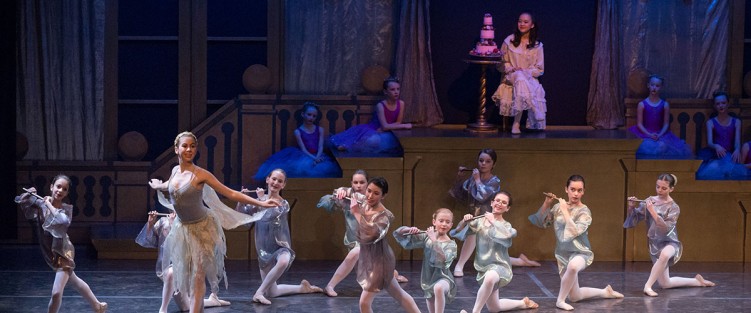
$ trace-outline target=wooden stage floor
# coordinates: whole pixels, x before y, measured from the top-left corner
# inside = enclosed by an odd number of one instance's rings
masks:
[[[671,269],[671,275],[692,276],[697,272],[719,285],[711,288],[687,288],[668,290],[655,289],[661,295],[656,298],[644,297],[640,291],[648,275],[650,264],[646,262],[596,262],[580,274],[581,286],[603,287],[608,283],[626,296],[620,300],[591,300],[573,304],[576,312],[738,312],[751,311],[751,266],[738,263],[679,263]],[[92,248],[78,245],[76,274],[86,281],[100,300],[109,302],[110,312],[156,312],[160,304],[161,282],[154,274],[154,262],[146,260],[97,260],[93,255]],[[360,289],[352,274],[337,287],[338,297],[330,298],[322,294],[301,295],[272,299],[273,305],[267,306],[251,303],[251,296],[261,282],[256,262],[228,260],[229,289],[220,291],[220,297],[232,302],[230,307],[208,308],[207,312],[357,312]],[[0,261],[0,312],[46,312],[54,274],[45,264],[36,245],[2,245]],[[516,299],[527,296],[539,303],[541,308],[523,312],[564,312],[555,309],[555,299],[559,283],[555,262],[544,262],[540,268],[515,268],[513,281],[501,290],[501,296]],[[297,283],[304,278],[314,284],[325,285],[339,263],[334,261],[295,261],[289,272],[282,276],[281,283]],[[478,286],[474,278],[474,271],[465,271],[466,276],[457,280],[458,290],[456,300],[446,306],[446,312],[457,312],[462,309],[471,309]],[[428,312],[419,285],[420,262],[400,261],[396,268],[411,281],[402,285],[415,299],[422,312]],[[65,291],[61,312],[90,312],[88,305],[69,285]],[[374,302],[375,312],[400,312],[404,311],[383,291]],[[169,312],[177,312],[177,308],[172,302]]]

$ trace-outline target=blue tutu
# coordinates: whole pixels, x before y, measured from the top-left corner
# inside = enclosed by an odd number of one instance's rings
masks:
[[[303,178],[338,177],[342,177],[342,171],[337,162],[326,154],[321,154],[322,162],[315,163],[313,159],[298,148],[294,147],[287,147],[268,158],[260,167],[254,177],[255,181],[265,181],[265,179],[271,171],[277,168],[283,169],[286,173],[288,178]]]
[[[722,158],[705,160],[698,169],[696,175],[696,179],[701,180],[747,180],[751,179],[751,172],[742,164],[736,163],[732,161],[732,153],[728,153]]]
[[[398,139],[391,131],[379,131],[380,125],[376,119],[372,119],[370,123],[357,125],[350,128],[331,137],[330,141],[334,149],[343,149],[351,152],[373,154],[402,154],[403,151]]]
[[[689,146],[682,140],[669,131],[664,134],[656,140],[651,139],[650,137],[642,133],[636,126],[629,127],[629,130],[641,138],[644,138],[636,153],[637,159],[666,158],[685,158],[692,157],[693,154]]]

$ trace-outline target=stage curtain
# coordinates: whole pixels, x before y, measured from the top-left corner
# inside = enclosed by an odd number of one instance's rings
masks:
[[[623,14],[622,32],[623,62],[623,75],[628,75],[632,70],[643,68],[666,79],[661,93],[663,98],[709,98],[714,90],[726,88],[725,77],[727,53],[729,44],[729,4],[727,0],[658,1],[629,0],[624,2],[621,10]],[[621,76],[624,81],[628,76]]]
[[[395,15],[393,0],[341,1],[309,1],[287,0],[285,4],[284,57],[284,88],[286,94],[359,94],[364,92],[360,80],[362,70],[371,65],[379,65],[387,69],[391,68],[393,52],[393,23]]]
[[[432,59],[430,45],[430,21],[429,0],[404,0],[399,2],[400,10],[399,19],[397,23],[397,46],[395,50],[395,66],[392,71],[401,81],[402,98],[406,102],[404,117],[404,122],[415,122],[423,126],[432,126],[443,122],[443,115],[438,101],[433,78]]]
[[[17,90],[16,113],[17,129],[29,139],[29,150],[25,159],[38,160],[101,160],[103,156],[103,60],[104,0],[42,0],[38,1],[17,1],[18,16],[16,49],[17,69]]]
[[[600,0],[598,7],[594,52],[591,71],[587,107],[587,123],[597,129],[614,129],[624,124],[625,114],[622,91],[623,85],[620,63],[620,24],[620,5],[618,0]]]

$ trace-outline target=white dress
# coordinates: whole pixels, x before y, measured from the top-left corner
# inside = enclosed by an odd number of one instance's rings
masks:
[[[495,102],[500,108],[500,116],[514,116],[525,110],[530,110],[527,122],[527,129],[546,129],[546,107],[545,92],[538,79],[544,72],[544,61],[543,44],[539,41],[531,50],[521,43],[517,48],[511,42],[514,36],[513,34],[505,38],[501,47],[504,63],[498,65],[498,70],[506,73],[501,83],[492,97]],[[512,72],[512,68],[521,68],[521,70]]]

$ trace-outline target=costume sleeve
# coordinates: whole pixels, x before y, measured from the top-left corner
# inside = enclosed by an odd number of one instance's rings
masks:
[[[390,219],[387,214],[379,214],[375,216],[372,222],[367,220],[364,216],[360,217],[359,225],[358,238],[360,244],[373,244],[378,242],[384,238],[387,234],[390,223]]]
[[[530,64],[528,70],[531,76],[536,78],[544,74],[544,59],[543,44],[539,41],[534,49],[533,47],[535,57],[534,62]]]
[[[586,233],[587,230],[592,221],[590,210],[586,206],[575,211],[571,217],[571,220],[566,222],[564,229],[560,232],[557,232],[558,240],[561,242],[569,242],[582,234]]]
[[[632,209],[629,213],[624,222],[623,227],[626,228],[632,228],[636,226],[639,222],[645,220],[646,216],[645,214],[646,210],[643,201],[640,205]]]
[[[406,226],[401,226],[396,230],[392,233],[397,242],[401,246],[405,249],[409,250],[414,249],[425,248],[426,244],[427,234],[423,233],[413,234],[407,234],[405,235],[401,234],[401,230],[409,227]]]
[[[489,181],[485,183],[481,182],[477,184],[474,179],[470,178],[464,183],[465,189],[469,191],[470,195],[477,201],[481,203],[485,203],[489,202],[490,198],[500,191],[500,180],[497,176],[493,176]]]
[[[509,222],[502,222],[497,220],[492,223],[488,232],[489,237],[495,242],[498,243],[507,248],[511,247],[512,243],[512,238],[516,237],[517,231],[513,228]]]
[[[59,209],[55,209],[53,208],[51,213],[46,215],[43,227],[43,229],[51,234],[54,238],[65,238],[67,235],[67,230],[71,223],[72,207],[71,205],[63,204],[63,207]]]
[[[547,228],[553,224],[554,218],[554,210],[558,209],[559,204],[555,203],[552,207],[545,210],[541,206],[536,213],[529,216],[528,220],[534,225],[541,228]]]
[[[669,235],[675,231],[677,223],[678,218],[680,214],[680,210],[679,206],[675,203],[674,203],[668,207],[667,211],[663,214],[658,214],[659,219],[654,221],[653,226],[649,230],[648,238],[661,240],[662,239],[669,239]]]

